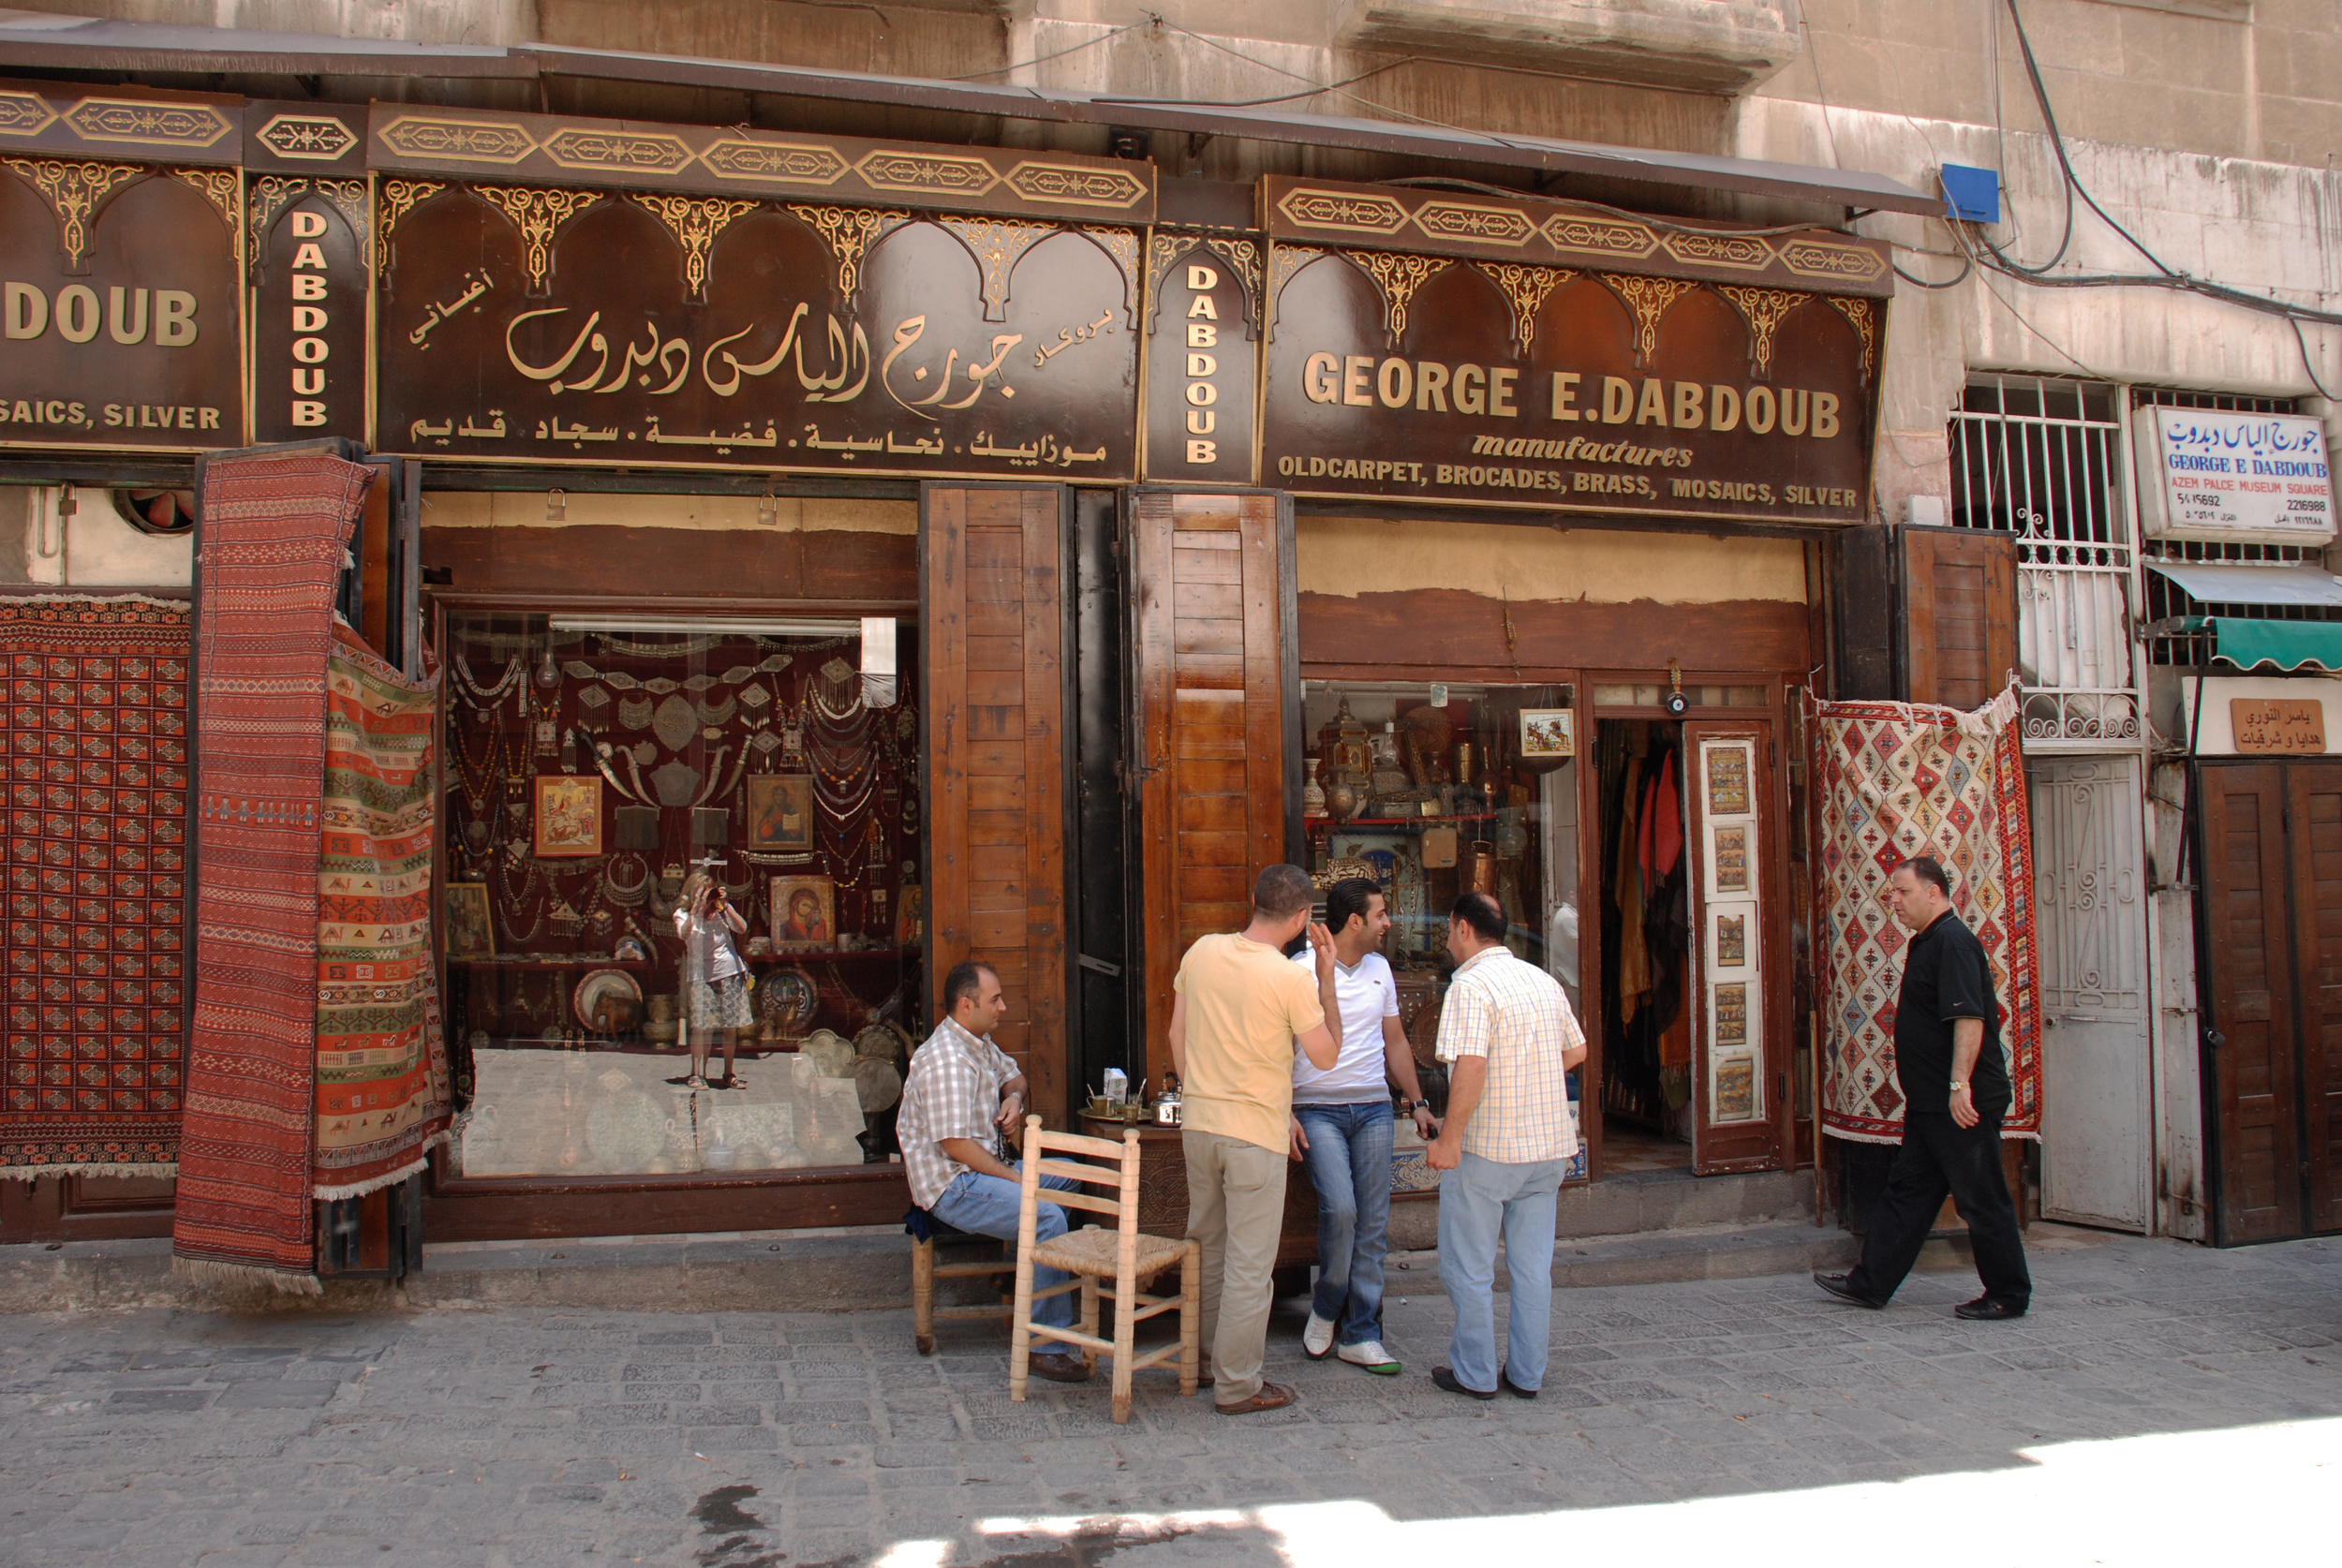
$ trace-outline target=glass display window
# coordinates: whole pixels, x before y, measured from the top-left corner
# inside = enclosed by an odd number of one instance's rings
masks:
[[[1453,966],[1445,952],[1446,913],[1461,892],[1478,890],[1496,896],[1505,914],[1511,951],[1556,976],[1575,1011],[1583,999],[1579,974],[1579,711],[1572,684],[1491,685],[1312,679],[1305,682],[1303,821],[1310,871],[1321,895],[1344,878],[1369,878],[1382,893],[1392,922],[1383,947],[1400,986],[1403,1020],[1430,1097],[1443,1104],[1445,1084],[1434,1058],[1440,1000]],[[1583,1132],[1568,1179],[1586,1176]],[[1570,1073],[1572,1101],[1581,1097],[1582,1068]]]
[[[914,634],[891,618],[450,612],[445,626],[442,931],[460,1118],[450,1166],[463,1177],[692,1175],[865,1164],[888,1159],[907,1058],[921,1031],[925,887]]]

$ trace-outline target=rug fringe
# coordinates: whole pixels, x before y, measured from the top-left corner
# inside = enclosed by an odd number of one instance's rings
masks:
[[[208,1286],[265,1286],[283,1294],[302,1295],[322,1295],[322,1283],[314,1274],[297,1274],[254,1265],[174,1256],[170,1266],[174,1277]]]
[[[47,593],[23,593],[9,591],[5,597],[14,602],[66,602],[136,603],[157,608],[192,611],[191,599],[168,599],[137,593],[112,593],[84,589]]]
[[[451,1131],[444,1129],[425,1138],[411,1161],[392,1171],[358,1183],[339,1186],[315,1185],[311,1193],[316,1200],[328,1201],[359,1197],[403,1181],[426,1168],[430,1150],[438,1146],[451,1141]]]
[[[140,1176],[175,1178],[179,1170],[176,1162],[126,1163],[100,1161],[77,1161],[30,1165],[0,1165],[0,1178],[31,1181],[53,1176]]]

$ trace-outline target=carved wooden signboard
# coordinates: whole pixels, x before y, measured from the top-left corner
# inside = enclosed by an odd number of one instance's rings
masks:
[[[1255,483],[1258,360],[1266,244],[1258,235],[1159,229],[1152,235],[1149,258],[1145,477],[1169,482]]]
[[[1543,202],[1513,202],[1271,178],[1262,184],[1271,247],[1261,482],[1304,493],[1451,500],[1602,512],[1727,516],[1786,523],[1857,523],[1865,509],[1888,268],[1875,247],[1824,232],[1806,240],[1680,232]]]
[[[2239,754],[2323,754],[2326,750],[2322,703],[2317,700],[2259,699],[2237,698],[2231,701],[2231,724],[2236,750]]]

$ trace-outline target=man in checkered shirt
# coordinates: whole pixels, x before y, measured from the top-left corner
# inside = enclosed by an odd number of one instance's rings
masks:
[[[988,1035],[1008,1010],[997,972],[971,959],[956,965],[945,976],[943,1001],[949,1014],[912,1057],[896,1126],[913,1202],[941,1222],[967,1234],[1015,1240],[1021,1217],[1021,1161],[1001,1159],[1000,1132],[1016,1129],[1027,1112],[1026,1076]],[[1030,1371],[1056,1382],[1086,1382],[1089,1372],[1080,1355],[1060,1352],[1030,1355]],[[1037,1324],[1072,1327],[1075,1296],[1070,1293],[1035,1301],[1032,1317]],[[1036,1243],[1051,1240],[1069,1229],[1065,1211],[1060,1205],[1042,1203],[1036,1207]],[[1035,1294],[1068,1281],[1064,1272],[1036,1265],[1032,1275]],[[1044,1175],[1041,1186],[1063,1190],[1077,1186],[1072,1178]]]
[[[1547,1368],[1557,1192],[1567,1162],[1579,1147],[1576,1119],[1568,1100],[1565,1073],[1584,1060],[1587,1043],[1559,984],[1541,969],[1516,958],[1505,944],[1507,925],[1498,901],[1485,893],[1466,893],[1452,906],[1446,946],[1459,964],[1443,1005],[1436,1053],[1452,1074],[1441,1135],[1427,1149],[1428,1163],[1441,1172],[1439,1244],[1440,1276],[1454,1310],[1450,1365],[1433,1368],[1432,1382],[1445,1390],[1486,1400],[1503,1391],[1534,1399]],[[1492,1281],[1499,1234],[1505,1244],[1511,1288],[1506,1353],[1500,1368],[1494,1336]]]

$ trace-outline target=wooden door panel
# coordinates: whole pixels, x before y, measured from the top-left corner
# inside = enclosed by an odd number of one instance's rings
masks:
[[[2304,1228],[2309,1231],[2342,1230],[2342,764],[2300,762],[2287,764],[2290,827],[2288,860],[2294,871],[2293,910],[2299,930],[2295,945],[2298,1002],[2301,1019],[2298,1079],[2301,1133],[2300,1165],[2305,1191]]]
[[[2009,537],[1981,530],[1907,528],[1903,529],[1907,700],[1973,710],[1997,695],[2018,660],[2015,544]]]
[[[2288,918],[2283,774],[2279,763],[2215,763],[2199,768],[2202,802],[2204,896],[2210,1028],[2223,1038],[2210,1052],[2210,1110],[2218,1153],[2220,1193],[2216,1218],[2218,1240],[2223,1244],[2296,1235],[2301,1223],[2294,1092],[2297,1033],[2290,971],[2293,961]]]
[[[1066,1114],[1064,819],[1066,750],[1061,649],[1064,614],[1062,493],[1056,487],[927,486],[923,496],[924,703],[928,732],[927,791],[930,829],[930,1008],[940,1016],[941,982],[954,963],[974,956],[999,972],[1012,1011],[992,1037],[1027,1071],[1035,1107],[1061,1125]]]
[[[1292,587],[1284,569],[1286,524],[1274,495],[1138,491],[1133,499],[1132,549],[1139,759],[1147,1072],[1157,1079],[1168,1065],[1165,1038],[1177,966],[1190,944],[1203,935],[1241,928],[1249,915],[1252,884],[1263,868],[1286,857],[1287,626]]]

